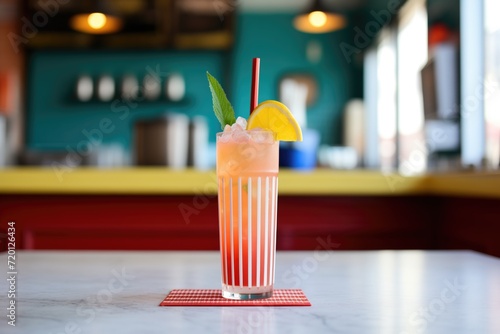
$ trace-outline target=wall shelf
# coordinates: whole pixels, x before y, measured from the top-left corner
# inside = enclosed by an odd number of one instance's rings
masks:
[[[85,102],[79,101],[74,98],[68,99],[65,103],[65,105],[73,109],[78,110],[78,109],[89,110],[87,108],[108,106],[111,107],[115,104],[119,103],[119,105],[128,105],[147,106],[163,106],[188,107],[194,105],[195,101],[195,97],[186,97],[181,100],[177,101],[173,101],[166,99],[162,98],[154,100],[139,99],[131,100],[125,100],[121,97],[117,97],[110,101],[102,101],[95,99],[90,100]]]

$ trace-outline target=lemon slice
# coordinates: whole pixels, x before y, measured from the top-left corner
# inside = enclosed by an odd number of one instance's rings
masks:
[[[268,100],[261,103],[254,109],[249,118],[247,128],[249,129],[260,128],[270,130],[274,132],[277,140],[286,141],[302,141],[302,132],[299,125],[290,111],[285,105],[280,102],[272,100]]]

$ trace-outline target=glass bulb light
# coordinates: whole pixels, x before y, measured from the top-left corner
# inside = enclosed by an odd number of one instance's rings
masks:
[[[324,12],[320,11],[312,11],[308,16],[309,21],[312,26],[317,27],[321,27],[325,25],[327,21],[327,16]]]
[[[107,16],[102,13],[90,13],[87,20],[89,26],[94,29],[98,30],[102,28],[106,25],[107,18],[105,17]]]

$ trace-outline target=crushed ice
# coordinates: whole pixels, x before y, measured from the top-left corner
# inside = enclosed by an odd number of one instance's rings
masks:
[[[260,128],[256,128],[246,131],[247,125],[247,120],[242,117],[238,117],[233,125],[225,125],[222,136],[218,139],[222,142],[226,142],[233,141],[240,143],[249,142],[250,140],[257,143],[274,143],[274,138],[266,133]]]

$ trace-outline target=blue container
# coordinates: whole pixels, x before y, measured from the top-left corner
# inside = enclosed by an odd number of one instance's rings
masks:
[[[316,168],[317,156],[317,152],[320,140],[319,134],[316,130],[310,129],[305,129],[302,131],[303,137],[303,142],[281,142],[280,147],[279,154],[280,166],[293,169],[308,170]]]

